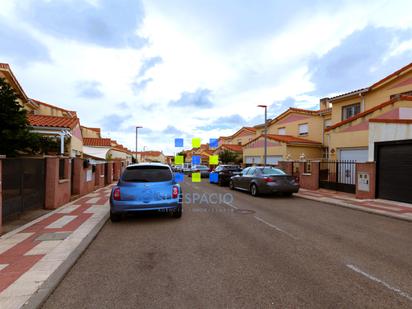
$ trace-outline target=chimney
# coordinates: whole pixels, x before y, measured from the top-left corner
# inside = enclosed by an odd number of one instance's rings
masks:
[[[320,110],[326,109],[331,107],[331,103],[329,102],[329,98],[324,98],[320,99]]]

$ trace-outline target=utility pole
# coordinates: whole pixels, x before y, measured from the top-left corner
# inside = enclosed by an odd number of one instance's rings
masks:
[[[137,160],[138,144],[138,129],[140,128],[144,128],[141,126],[136,126],[136,140],[135,155],[136,162],[137,164]]]
[[[264,108],[264,117],[265,121],[264,125],[264,166],[268,165],[267,164],[267,105],[258,105],[258,107]]]

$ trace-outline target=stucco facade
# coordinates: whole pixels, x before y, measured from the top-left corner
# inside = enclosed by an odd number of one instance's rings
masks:
[[[370,142],[371,127],[369,121],[375,119],[385,119],[389,120],[404,119],[412,119],[412,64],[411,64],[388,76],[369,87],[329,99],[329,101],[332,105],[332,120],[331,127],[325,131],[324,143],[328,150],[329,158],[334,159],[342,159],[341,154],[343,150],[358,149],[363,149],[369,161],[373,157],[369,148]],[[346,120],[343,116],[343,108],[357,103],[360,107],[359,112]]]

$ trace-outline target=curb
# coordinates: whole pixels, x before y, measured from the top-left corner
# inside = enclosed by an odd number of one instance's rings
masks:
[[[348,208],[355,210],[369,213],[373,214],[392,218],[409,222],[412,222],[412,218],[408,218],[401,215],[391,213],[379,210],[374,210],[359,206],[357,206],[347,203],[334,200],[330,198],[320,198],[304,195],[306,194],[295,193],[294,196],[301,198],[315,201],[331,205]]]
[[[82,254],[87,248],[97,235],[107,221],[109,217],[109,213],[108,211],[98,224],[96,224],[90,232],[81,242],[70,254],[66,260],[49,276],[36,292],[36,293],[31,296],[21,308],[40,308],[41,306],[48,298],[63,279],[68,272]]]

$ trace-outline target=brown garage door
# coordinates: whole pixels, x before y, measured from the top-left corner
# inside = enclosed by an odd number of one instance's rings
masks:
[[[404,140],[406,141],[401,141],[386,143],[376,143],[375,147],[376,151],[377,171],[377,194],[379,198],[399,201],[404,202],[412,203],[412,140]]]

